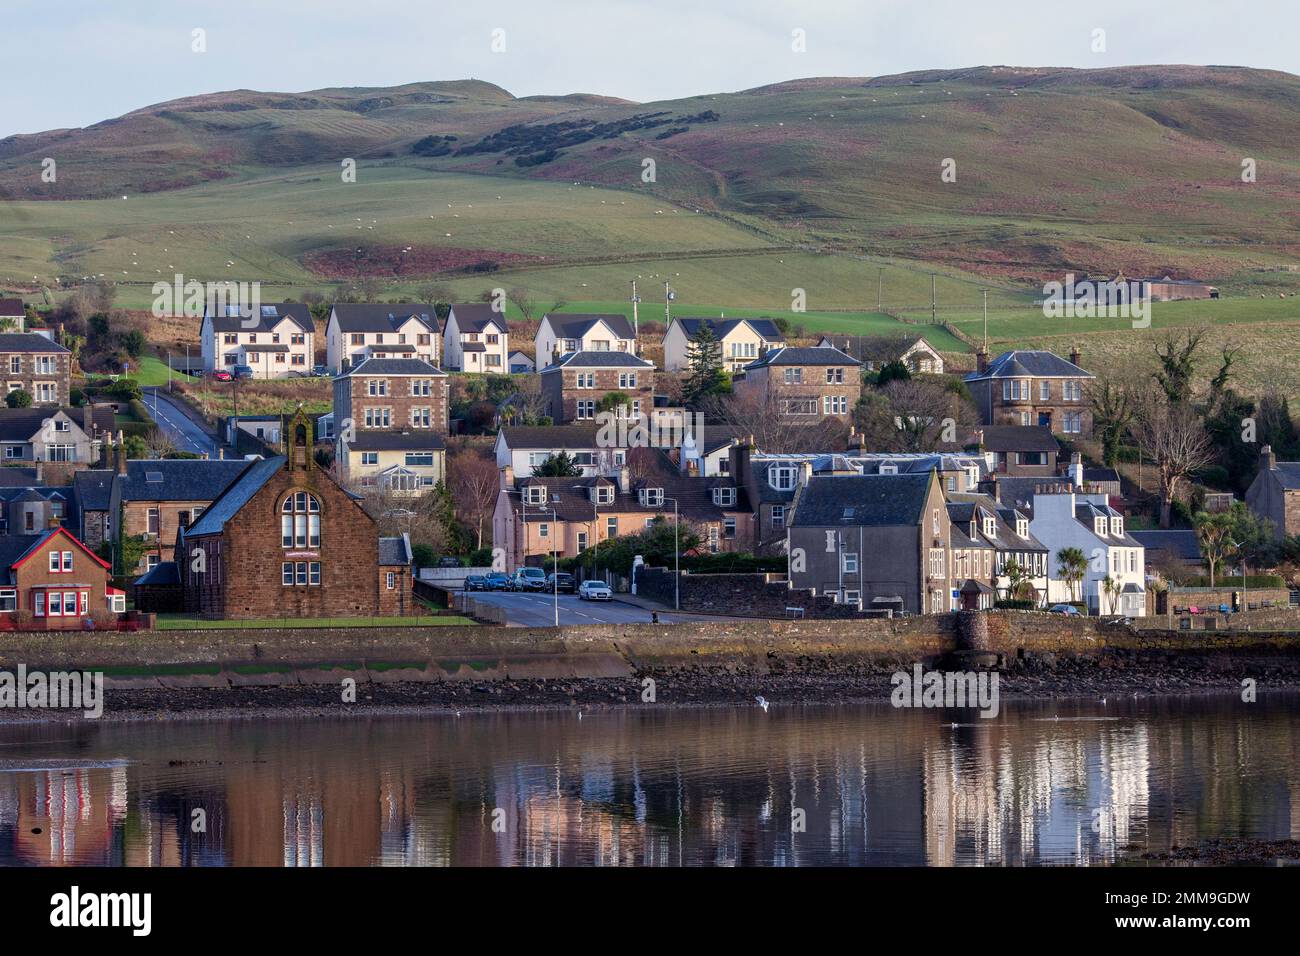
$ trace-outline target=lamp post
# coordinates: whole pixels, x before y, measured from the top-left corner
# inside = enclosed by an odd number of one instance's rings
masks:
[[[556,545],[556,535],[558,531],[558,518],[556,510],[553,505],[550,512],[552,517],[551,537],[552,541],[552,569],[553,591],[554,624],[558,629],[559,623],[558,584],[558,553]]]
[[[679,534],[679,506],[677,498],[665,497],[663,501],[672,501],[674,506],[674,610],[680,611],[680,557]]]

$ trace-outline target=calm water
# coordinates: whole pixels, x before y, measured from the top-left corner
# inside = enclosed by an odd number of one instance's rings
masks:
[[[664,709],[589,714],[580,722],[572,712],[405,718],[0,727],[0,865],[223,865],[944,865],[1108,862],[1130,843],[1157,850],[1214,837],[1300,838],[1300,695],[1266,695],[1259,703],[1183,698],[1005,707],[999,718],[952,728],[949,714],[862,706]],[[806,832],[791,832],[792,807],[805,811]],[[207,833],[190,832],[195,809],[206,814]]]

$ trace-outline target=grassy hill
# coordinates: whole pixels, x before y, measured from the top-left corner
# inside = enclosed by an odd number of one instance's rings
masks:
[[[162,103],[80,130],[61,130],[0,140],[0,290],[51,293],[93,274],[117,281],[121,305],[147,307],[152,283],[180,271],[188,278],[262,281],[264,298],[324,292],[358,276],[378,278],[382,298],[410,296],[435,281],[468,298],[494,287],[525,286],[542,307],[629,311],[630,280],[637,279],[645,319],[661,318],[664,279],[677,293],[674,312],[784,314],[812,330],[871,331],[929,319],[932,282],[939,316],[967,337],[983,335],[982,289],[989,289],[989,334],[995,346],[1086,334],[1139,343],[1123,321],[1055,325],[1031,308],[1033,290],[1066,271],[1193,276],[1216,282],[1227,297],[1219,302],[1157,307],[1153,325],[1201,323],[1300,331],[1300,202],[1300,77],[1233,67],[1154,66],[1099,70],[986,67],[875,78],[824,78],[643,105],[592,95],[521,98],[479,81],[288,93],[233,91]],[[57,182],[41,182],[42,158],[57,159]],[[343,182],[340,163],[356,160],[356,183]],[[1246,158],[1256,161],[1256,182],[1240,179]],[[941,180],[945,160],[955,161],[956,182]],[[943,345],[962,349],[960,340],[938,330]],[[654,160],[654,182],[643,181],[646,160]],[[801,292],[807,312],[790,311]]]

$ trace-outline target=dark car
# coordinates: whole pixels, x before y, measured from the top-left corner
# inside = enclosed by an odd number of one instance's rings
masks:
[[[501,572],[495,572],[486,576],[485,580],[486,584],[486,590],[493,591],[503,591],[510,590],[511,580],[509,576]]]
[[[470,575],[465,578],[464,586],[464,590],[469,591],[479,591],[488,590],[487,581],[487,576],[481,575]]]
[[[252,379],[255,373],[251,366],[245,365],[235,365],[232,369],[233,374],[236,379]]]
[[[456,568],[461,566],[461,563],[459,559],[453,556],[443,556],[438,560],[437,567],[442,568]]]
[[[546,581],[546,591],[557,591],[567,593],[575,593],[577,586],[574,578],[572,574],[560,572],[548,575]]]
[[[311,375],[318,377],[327,377],[330,373],[326,365],[314,365],[311,371]]]

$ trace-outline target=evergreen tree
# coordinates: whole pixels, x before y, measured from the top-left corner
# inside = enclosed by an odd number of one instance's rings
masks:
[[[533,469],[533,474],[537,477],[573,477],[581,475],[580,469],[569,454],[563,451],[550,456]]]
[[[683,387],[683,393],[687,401],[694,403],[708,396],[724,391],[726,387],[726,378],[722,366],[721,348],[710,323],[702,321],[688,342],[688,371]]]

